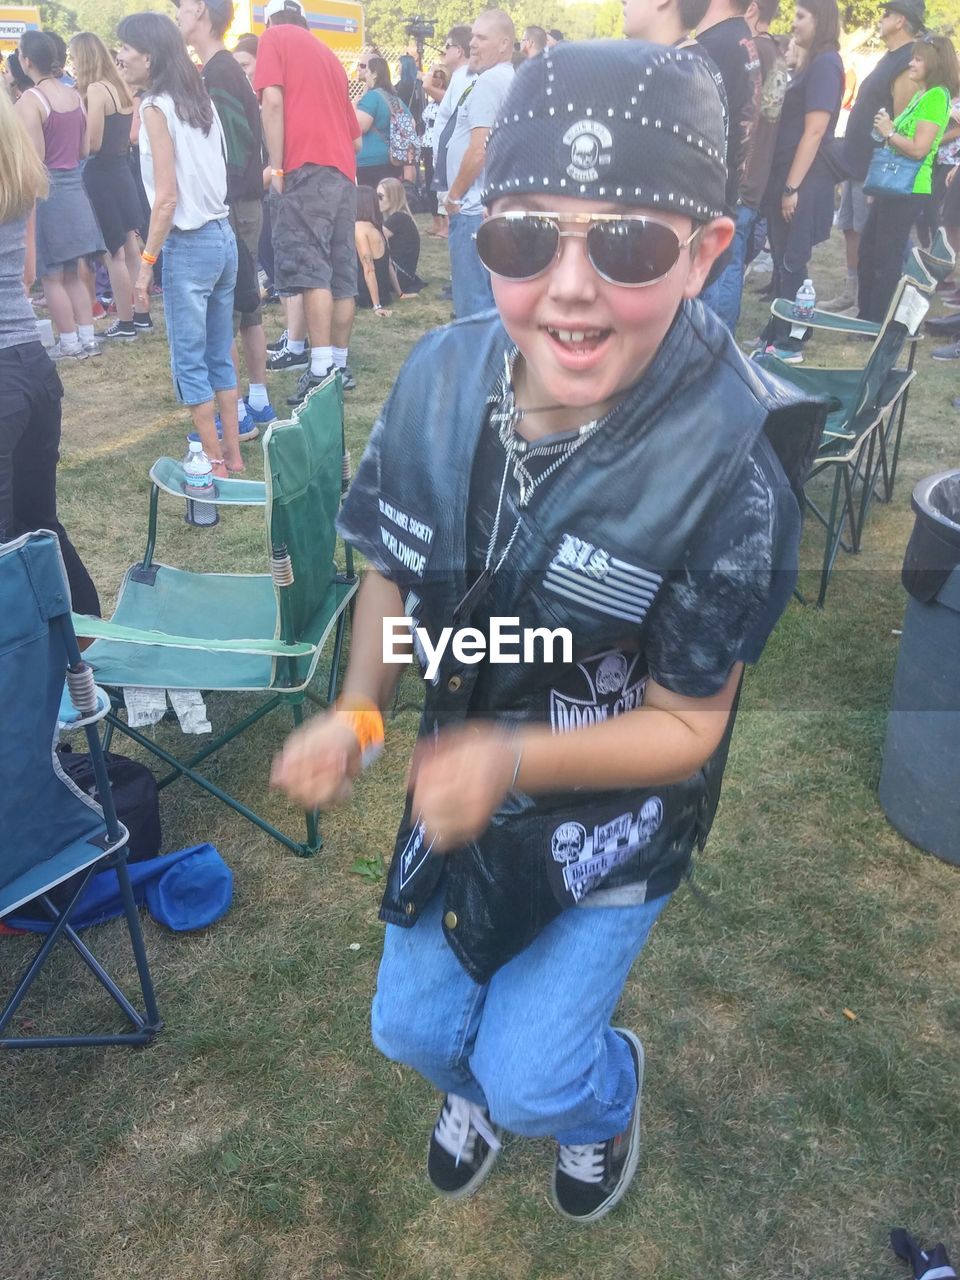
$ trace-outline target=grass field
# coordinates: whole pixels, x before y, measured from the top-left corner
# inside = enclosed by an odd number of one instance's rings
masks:
[[[383,869],[400,811],[405,761],[416,731],[415,684],[390,728],[385,758],[362,780],[353,806],[324,816],[325,851],[301,861],[183,782],[162,793],[165,849],[212,840],[235,871],[235,903],[227,917],[206,933],[175,936],[144,922],[166,1030],[148,1050],[5,1055],[0,1063],[3,1187],[0,1215],[0,1280],[567,1280],[734,1280],[893,1280],[907,1273],[885,1245],[890,1227],[904,1225],[930,1244],[942,1238],[960,1259],[960,872],[906,844],[885,821],[875,794],[903,603],[898,571],[912,522],[909,493],[918,477],[958,464],[957,372],[920,352],[895,502],[873,507],[860,557],[841,557],[824,611],[792,604],[746,685],[718,820],[697,874],[709,901],[679,891],[627,986],[620,1015],[645,1041],[644,1147],[635,1186],[616,1214],[587,1230],[562,1221],[549,1209],[550,1143],[508,1141],[493,1177],[477,1198],[453,1206],[432,1196],[422,1169],[437,1100],[425,1082],[377,1055],[367,1029],[382,929],[376,918]],[[101,587],[106,611],[122,573],[142,547],[151,461],[184,452],[185,416],[172,399],[165,342],[160,335],[67,369],[60,513]],[[355,462],[395,374],[416,336],[447,317],[436,296],[446,275],[442,245],[424,240],[429,292],[384,320],[360,316],[351,353],[360,388],[347,398],[347,430]],[[163,510],[159,559],[201,567],[261,569],[262,532],[252,512],[231,512],[213,532],[189,530],[174,503]],[[300,817],[267,788],[268,764],[287,727],[269,719],[222,757],[212,775],[296,834]],[[87,977],[62,953],[28,1007],[35,1025],[65,1029],[65,996],[89,1027],[117,1025]],[[838,286],[842,253],[837,241],[819,250],[815,279],[824,298]],[[0,988],[7,991],[29,948],[22,939],[0,938]],[[809,357],[816,364],[862,362],[864,346],[819,341]],[[95,941],[129,975],[121,929],[105,925]],[[762,318],[749,286],[741,338],[756,334]],[[804,563],[819,563],[820,532],[807,529]],[[251,475],[260,475],[259,445],[245,447]],[[226,705],[210,698],[214,729],[225,723]],[[274,379],[276,405],[295,378]]]

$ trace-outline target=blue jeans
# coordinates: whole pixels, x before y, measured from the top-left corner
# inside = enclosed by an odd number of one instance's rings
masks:
[[[453,301],[455,318],[460,319],[491,309],[495,306],[489,274],[480,261],[476,246],[476,233],[483,220],[483,215],[452,214],[449,218],[448,242],[451,268]]]
[[[238,258],[236,240],[228,218],[208,222],[197,230],[185,231],[172,230],[164,246],[163,301],[174,386],[180,402],[192,406],[211,402],[215,392],[236,387],[236,373],[231,357],[233,338],[233,310]]]
[[[562,1145],[604,1141],[627,1128],[638,1086],[629,1047],[608,1025],[627,976],[668,896],[637,906],[568,909],[546,927],[530,946],[496,972],[487,985],[478,985],[466,973],[445,941],[441,927],[443,891],[438,891],[411,929],[388,924],[372,1012],[372,1033],[375,1044],[387,1057],[408,1064],[444,1093],[455,1093],[487,1109],[494,1123],[523,1136],[554,1136]]]
[[[759,215],[759,211],[741,206],[737,213],[735,234],[731,243],[728,263],[718,279],[707,288],[701,291],[700,299],[713,310],[733,334],[739,321],[747,250]]]

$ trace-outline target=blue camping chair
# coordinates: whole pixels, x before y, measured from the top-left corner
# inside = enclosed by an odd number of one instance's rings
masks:
[[[0,1013],[0,1049],[149,1043],[161,1025],[126,863],[128,833],[117,820],[96,725],[108,711],[109,701],[95,685],[92,672],[81,656],[71,621],[69,593],[56,534],[41,530],[0,546],[0,695],[4,709],[0,753],[0,921],[31,899],[38,899],[53,924]],[[132,1024],[133,1031],[85,1035],[9,1036],[5,1034],[23,1000],[61,938],[68,941]],[[72,928],[69,920],[92,875],[115,866],[146,1012],[138,1011]],[[58,733],[65,724],[85,732],[103,808],[74,785],[59,766],[55,750]],[[67,904],[58,910],[49,897],[49,890],[82,872]],[[65,677],[70,697],[64,699]]]

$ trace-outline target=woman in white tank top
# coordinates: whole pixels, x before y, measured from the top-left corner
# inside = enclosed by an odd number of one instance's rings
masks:
[[[174,384],[179,400],[189,407],[195,430],[218,476],[243,470],[238,434],[238,399],[236,373],[231,356],[237,249],[227,210],[225,146],[219,118],[174,22],[158,13],[140,13],[123,18],[118,27],[120,72],[132,90],[141,90],[140,170],[151,209],[150,226],[135,289],[138,309],[144,308],[153,278],[153,264],[163,248],[163,299]],[[215,413],[218,407],[222,424],[222,442],[218,437]]]

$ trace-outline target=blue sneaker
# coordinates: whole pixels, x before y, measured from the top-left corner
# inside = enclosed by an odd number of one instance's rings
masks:
[[[790,364],[800,364],[804,362],[802,351],[790,348],[783,348],[771,344],[766,346],[764,354],[773,356],[785,363]]]
[[[255,423],[261,426],[268,425],[276,419],[277,415],[274,409],[269,403],[262,409],[254,409],[246,400],[240,401],[245,408],[247,416]]]
[[[259,435],[259,428],[255,419],[245,401],[241,398],[239,402],[240,411],[239,422],[239,442],[244,442],[257,439]],[[222,442],[223,430],[220,416],[218,413],[215,417],[215,424],[218,440]],[[189,441],[200,441],[200,435],[195,432],[190,432],[187,437]]]

